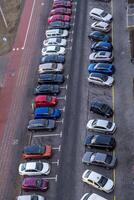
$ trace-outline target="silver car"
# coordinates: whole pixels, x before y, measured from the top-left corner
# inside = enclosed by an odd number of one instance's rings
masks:
[[[117,159],[115,155],[111,155],[106,153],[94,152],[85,152],[85,154],[84,154],[82,159],[82,163],[89,165],[95,165],[104,167],[108,169],[110,169],[114,168],[117,162]]]
[[[112,76],[109,76],[104,74],[98,73],[91,73],[90,75],[89,73],[88,82],[90,83],[97,84],[95,85],[107,86],[111,87],[113,84],[114,80]]]
[[[109,32],[111,29],[111,27],[108,23],[104,22],[100,21],[102,22],[94,22],[91,26],[92,29],[98,31]]]
[[[59,63],[47,63],[39,65],[39,69],[38,70],[39,74],[46,73],[63,73],[64,71],[64,69],[63,64]]]
[[[43,41],[43,45],[46,46],[51,46],[56,45],[65,47],[67,44],[67,40],[62,38],[50,38],[48,39]]]
[[[97,51],[99,52],[94,52],[89,55],[89,60],[92,62],[110,62],[110,64],[113,60],[113,57],[112,52],[104,51]]]
[[[112,21],[112,15],[99,8],[93,8],[90,12],[89,14],[91,18],[97,20],[101,21],[108,22],[108,23]]]

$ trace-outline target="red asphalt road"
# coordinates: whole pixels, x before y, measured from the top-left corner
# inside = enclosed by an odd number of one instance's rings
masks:
[[[6,80],[4,88],[0,92],[0,97],[1,101],[0,108],[1,113],[0,118],[0,167],[0,200],[6,200],[5,195],[7,191],[8,180],[11,176],[9,167],[11,162],[11,155],[16,128],[16,125],[19,120],[21,116],[23,99],[22,97],[26,88],[26,82],[32,58],[34,52],[30,49],[34,49],[35,43],[37,37],[37,33],[39,21],[39,14],[42,8],[41,4],[42,0],[37,0],[35,4],[34,10],[28,35],[26,45],[24,50],[12,51],[8,56],[10,57],[9,64],[7,69]],[[27,29],[34,0],[26,0],[19,25],[15,43],[13,48],[20,48],[23,46]],[[14,189],[14,186],[11,187]],[[18,171],[18,169],[15,170]]]

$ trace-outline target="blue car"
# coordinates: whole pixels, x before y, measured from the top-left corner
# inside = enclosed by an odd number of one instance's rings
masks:
[[[88,36],[88,38],[93,40],[100,41],[105,41],[110,42],[111,40],[111,39],[110,35],[102,33],[103,32],[98,31],[95,31],[91,32]]]
[[[109,75],[112,75],[115,71],[115,69],[113,65],[112,64],[102,63],[92,63],[88,65],[88,72],[91,73],[101,73]]]
[[[45,55],[47,56],[43,56],[41,59],[40,64],[49,63],[64,63],[65,61],[65,56],[63,55]]]
[[[40,108],[36,108],[34,114],[34,119],[45,119],[43,118],[48,119],[55,119],[60,118],[61,114],[61,110],[55,108],[47,107],[38,107]]]
[[[102,41],[94,43],[91,47],[91,50],[100,51],[110,51],[111,52],[113,47],[111,43],[109,42]]]

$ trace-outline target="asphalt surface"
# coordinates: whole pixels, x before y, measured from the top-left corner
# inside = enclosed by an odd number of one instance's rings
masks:
[[[73,2],[73,13],[71,22],[72,26],[69,37],[68,42],[65,69],[65,74],[66,78],[65,82],[61,87],[61,94],[58,96],[59,100],[57,107],[62,110],[62,116],[60,120],[57,120],[57,129],[53,132],[28,132],[26,128],[28,121],[33,116],[31,107],[31,103],[33,98],[33,90],[36,85],[38,67],[41,47],[44,37],[44,33],[47,28],[47,20],[51,6],[52,1],[45,1],[41,9],[38,7],[35,13],[34,19],[38,19],[32,27],[31,34],[36,26],[35,35],[31,40],[29,36],[29,42],[24,54],[21,59],[21,65],[28,63],[29,70],[25,73],[28,75],[24,77],[25,83],[22,82],[15,94],[19,94],[18,101],[20,102],[19,109],[17,114],[12,115],[14,125],[13,130],[14,136],[8,144],[11,145],[10,162],[8,165],[8,172],[3,174],[4,178],[7,174],[8,179],[5,179],[6,185],[5,189],[1,195],[1,200],[13,200],[18,194],[26,194],[20,187],[22,179],[18,174],[18,164],[25,161],[21,159],[21,152],[24,145],[31,144],[51,144],[53,147],[53,157],[49,161],[52,167],[50,175],[46,177],[50,183],[50,188],[45,194],[40,192],[36,193],[42,195],[49,199],[60,199],[69,200],[80,199],[84,193],[88,192],[90,193],[94,192],[104,197],[109,200],[132,200],[134,195],[133,185],[134,183],[134,167],[133,163],[134,159],[133,148],[134,150],[133,140],[134,142],[132,129],[134,129],[133,120],[134,82],[133,76],[134,72],[133,66],[130,62],[129,43],[128,33],[126,29],[126,0],[118,1],[114,0],[110,3],[106,3],[93,0],[78,0]],[[84,137],[90,133],[86,131],[86,124],[89,119],[101,117],[95,114],[91,114],[89,110],[90,102],[96,99],[102,100],[112,106],[114,110],[114,117],[109,120],[116,122],[117,130],[114,136],[118,145],[113,153],[117,155],[118,160],[118,164],[115,170],[109,170],[98,167],[86,167],[81,161],[83,155],[86,150],[83,144]],[[114,87],[110,88],[100,87],[88,84],[87,79],[88,75],[87,70],[87,66],[89,63],[88,57],[90,52],[90,47],[91,43],[88,39],[87,34],[91,31],[90,26],[93,21],[89,17],[89,11],[94,7],[102,8],[112,13],[114,18],[112,26],[113,28],[111,34],[113,39],[114,51],[114,64],[116,68]],[[87,185],[81,181],[81,177],[84,170],[88,168],[101,173],[113,180],[115,184],[115,188],[113,192],[109,194],[99,191],[91,186]],[[26,86],[21,96],[21,86]],[[27,193],[31,194],[32,192]]]

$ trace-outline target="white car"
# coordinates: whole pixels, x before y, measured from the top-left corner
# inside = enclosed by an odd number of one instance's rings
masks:
[[[112,21],[112,15],[108,13],[101,9],[97,8],[93,8],[90,12],[89,14],[91,18],[97,20],[101,21],[108,22],[108,23]]]
[[[91,83],[92,83],[103,86],[107,86],[111,87],[113,85],[114,81],[113,77],[112,76],[104,75],[106,74],[96,73],[91,73],[90,75],[89,73],[88,82]]]
[[[52,46],[56,45],[65,47],[67,44],[67,40],[62,38],[50,38],[48,39],[43,41],[43,45],[46,46]]]
[[[97,194],[93,193],[92,194],[86,193],[85,193],[80,200],[108,200],[102,197]]]
[[[59,63],[45,63],[40,65],[39,64],[39,69],[38,70],[39,74],[46,73],[63,73],[64,71],[64,69],[63,64]]]
[[[45,200],[43,196],[32,194],[34,195],[21,195],[17,197],[17,200]]]
[[[114,122],[111,122],[107,120],[99,119],[91,119],[93,120],[89,120],[87,124],[87,129],[90,130],[99,132],[113,134],[115,132],[116,128],[116,126]]]
[[[112,192],[114,188],[114,184],[112,180],[94,171],[90,170],[86,170],[83,174],[82,177],[82,181],[88,184],[93,186],[94,187],[107,193],[108,193]]]
[[[89,60],[93,62],[110,62],[110,64],[113,60],[113,57],[112,52],[104,51],[97,51],[99,52],[94,52],[89,55]]]
[[[35,175],[48,175],[50,172],[50,165],[48,163],[44,162],[29,162],[25,163],[21,163],[19,166],[19,174],[22,175],[34,176]]]
[[[49,46],[42,48],[42,52],[41,50],[42,56],[49,55],[64,55],[65,53],[65,48],[64,47],[56,46]]]
[[[98,31],[109,32],[111,30],[111,26],[107,23],[102,21],[100,22],[94,22],[91,26],[92,29]]]

